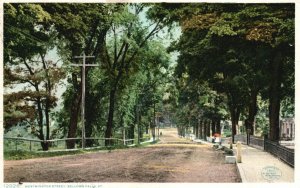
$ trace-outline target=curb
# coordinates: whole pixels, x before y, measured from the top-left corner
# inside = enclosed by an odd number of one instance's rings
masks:
[[[238,174],[240,178],[242,183],[248,182],[247,181],[247,180],[244,172],[240,164],[236,162],[235,164],[236,164]],[[237,157],[236,154],[235,150],[233,149],[232,148],[234,156]],[[223,145],[223,147],[225,147],[229,149],[228,147]]]
[[[237,172],[239,177],[240,177],[241,181],[241,183],[243,183],[247,182],[247,180],[243,170],[241,166],[236,162],[235,164],[237,168]],[[202,144],[213,145],[212,143],[201,140],[194,140],[194,142],[200,142]],[[236,153],[232,148],[235,157],[236,157]],[[221,146],[228,148],[229,149],[226,145],[225,143],[224,145]]]
[[[246,183],[247,182],[247,178],[246,177],[243,169],[241,165],[239,165],[241,164],[236,162],[236,164],[237,170],[241,179],[242,183]],[[235,157],[237,157],[236,154],[236,150],[232,149]]]
[[[237,163],[236,164],[238,173],[240,177],[242,183],[246,183],[247,181],[245,174],[241,166]]]

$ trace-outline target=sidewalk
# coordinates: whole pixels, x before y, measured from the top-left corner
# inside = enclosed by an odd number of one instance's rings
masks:
[[[242,182],[247,183],[252,183],[257,182],[255,183],[272,182],[294,182],[294,169],[279,159],[267,152],[242,144],[242,150],[241,154],[242,158],[242,163],[237,163],[238,169],[241,176]],[[233,148],[235,155],[236,153],[236,146],[234,143]],[[229,144],[223,143],[221,144],[229,148]]]

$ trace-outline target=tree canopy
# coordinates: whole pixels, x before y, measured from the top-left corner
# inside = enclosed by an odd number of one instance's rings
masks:
[[[279,116],[294,116],[294,102],[295,4],[271,4],[165,3],[151,4],[135,3],[129,4],[121,3],[115,4],[93,3],[37,3],[33,4],[5,3],[4,8],[4,108],[5,128],[6,132],[18,125],[31,127],[31,134],[41,140],[48,140],[52,138],[77,138],[82,136],[80,118],[82,82],[82,70],[69,64],[80,62],[73,57],[83,54],[95,56],[88,59],[86,63],[99,65],[98,67],[88,68],[85,73],[86,83],[86,110],[85,121],[86,137],[123,138],[140,138],[151,129],[155,138],[155,128],[164,116],[172,114],[171,120],[177,124],[179,134],[184,136],[192,126],[197,137],[204,139],[212,134],[221,133],[221,121],[230,120],[233,142],[239,120],[244,120],[244,129],[253,135],[258,129],[253,125],[261,123],[260,131],[268,134],[271,140],[279,140]],[[71,139],[67,141],[67,148],[73,148],[79,143]],[[173,39],[174,30],[182,32],[178,39]],[[42,150],[48,150],[48,142],[42,142]],[[93,146],[97,141],[87,140],[86,145]],[[111,141],[107,139],[104,144],[111,145]],[[176,60],[172,51],[179,54]],[[62,97],[58,95],[57,91],[63,91]],[[160,120],[157,114],[163,114]]]

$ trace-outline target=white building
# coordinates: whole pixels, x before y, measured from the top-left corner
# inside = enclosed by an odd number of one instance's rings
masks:
[[[295,136],[295,125],[294,118],[285,118],[280,120],[280,140],[294,140]]]

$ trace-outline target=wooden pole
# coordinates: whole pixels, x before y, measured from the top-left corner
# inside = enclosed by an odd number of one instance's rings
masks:
[[[125,129],[125,125],[123,128],[123,143],[125,147],[126,143],[126,136],[125,133],[126,135]]]
[[[139,101],[136,108],[136,114],[137,118],[136,116],[137,120],[136,118],[137,126],[137,137],[138,141],[137,142],[139,146],[140,142],[140,127],[139,116],[139,112],[140,108],[139,105]]]
[[[153,129],[152,133],[153,137],[153,141],[155,141],[155,134],[156,130],[155,132],[156,126],[156,116],[155,105],[155,101],[153,105],[154,110],[153,115]]]
[[[82,75],[82,147],[84,150],[85,146],[85,54],[83,54],[83,58]]]
[[[82,98],[82,105],[81,109],[82,111],[81,115],[82,125],[82,149],[86,148],[85,147],[85,74],[86,66],[97,66],[99,65],[91,64],[86,64],[86,58],[93,58],[96,56],[86,56],[84,52],[83,55],[84,56],[76,56],[73,58],[81,58],[83,59],[83,63],[81,64],[71,64],[71,66],[82,66]]]

